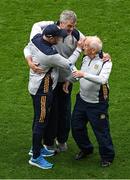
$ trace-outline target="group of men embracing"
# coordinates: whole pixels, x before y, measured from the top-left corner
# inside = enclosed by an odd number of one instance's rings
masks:
[[[52,156],[60,152],[67,151],[68,147],[67,142],[70,129],[71,129],[73,137],[80,150],[76,155],[74,159],[79,160],[83,158],[87,158],[88,155],[93,153],[94,149],[93,145],[89,138],[87,127],[88,122],[89,122],[96,137],[99,147],[100,161],[101,167],[107,167],[113,162],[115,154],[110,132],[108,111],[109,91],[108,79],[112,68],[112,63],[109,55],[102,52],[102,42],[100,38],[96,36],[84,36],[76,27],[77,16],[72,10],[64,10],[61,14],[58,22],[50,21],[42,21],[34,24],[30,36],[30,41],[24,49],[24,55],[30,68],[29,83],[28,88],[32,99],[34,111],[34,116],[32,128],[32,145],[29,154],[31,157],[28,164],[44,169],[49,169],[53,167],[53,164],[47,161],[45,157]],[[71,114],[71,95],[73,83],[78,81],[80,84],[80,88],[77,94],[74,108]],[[75,65],[82,51],[83,55],[81,70],[77,70]]]

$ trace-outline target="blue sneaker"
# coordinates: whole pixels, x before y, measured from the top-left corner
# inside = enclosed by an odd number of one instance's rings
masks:
[[[53,166],[53,164],[52,164],[47,161],[40,155],[39,157],[35,159],[32,157],[30,158],[29,163],[30,165],[38,167],[42,169],[51,169]]]
[[[49,150],[45,145],[42,149],[41,147],[41,155],[44,157],[50,157],[54,155],[55,153],[55,151],[53,150]]]
[[[28,154],[28,155],[33,156],[33,153],[32,148],[31,148]]]
[[[41,156],[46,157],[50,157],[54,155],[55,155],[55,150],[49,150],[45,145],[42,149],[41,147]],[[31,148],[28,154],[31,156],[33,156],[33,153],[32,148]]]

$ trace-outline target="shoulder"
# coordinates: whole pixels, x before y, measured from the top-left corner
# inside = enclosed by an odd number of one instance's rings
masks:
[[[32,40],[32,42],[37,48],[38,49],[43,53],[46,55],[53,55],[58,53],[56,49],[49,44],[47,42],[43,41],[42,36],[41,34],[38,34],[35,36],[34,37]]]
[[[80,34],[78,30],[76,29],[75,28],[72,32],[72,36],[74,36],[75,37],[78,42],[80,38]]]
[[[45,44],[40,44],[38,48],[41,52],[48,56],[53,55],[54,55],[58,54],[57,50],[51,46],[49,46]]]
[[[102,68],[105,69],[111,69],[112,67],[112,61],[111,60],[107,60],[105,61],[102,59],[101,58],[102,64]]]
[[[52,47],[47,47],[49,48],[45,48],[43,52],[45,53],[43,54],[50,55],[57,55],[58,54],[57,50]]]
[[[102,66],[102,67],[105,66],[111,66],[112,64],[111,59],[105,59],[101,58],[98,56],[95,58],[97,61],[98,62],[103,65]]]
[[[104,66],[106,64],[112,65],[112,63],[111,59],[106,60],[102,59],[101,60]]]
[[[34,25],[38,25],[42,28],[43,27],[44,28],[49,25],[52,24],[54,24],[54,21],[40,21],[33,24]]]
[[[72,32],[72,36],[74,36],[78,42],[80,38],[84,38],[86,36],[82,35],[84,34],[79,31],[80,30],[74,29]]]
[[[86,62],[91,59],[87,56],[83,56],[83,62]]]
[[[87,56],[83,56],[82,63],[81,61],[81,66],[87,66],[85,65],[89,63],[88,62],[90,61],[90,58]]]

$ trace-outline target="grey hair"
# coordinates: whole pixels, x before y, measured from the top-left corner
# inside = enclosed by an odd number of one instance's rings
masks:
[[[96,49],[98,51],[102,50],[103,43],[102,42],[100,38],[96,36],[88,36],[87,39],[88,40],[90,41],[89,45],[91,46],[89,47]]]
[[[64,10],[60,15],[60,22],[64,22],[68,20],[70,20],[74,22],[74,24],[77,20],[77,16],[74,11],[68,10]]]

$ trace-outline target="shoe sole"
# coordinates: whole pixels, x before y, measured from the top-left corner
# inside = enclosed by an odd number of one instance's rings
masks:
[[[33,153],[29,152],[28,154],[29,156],[33,156]]]
[[[112,164],[110,163],[105,165],[102,164],[101,167],[108,167]]]
[[[60,152],[65,152],[69,149],[67,148],[62,148],[64,149],[60,148],[59,147]]]
[[[53,165],[49,167],[43,167],[35,163],[34,163],[30,160],[29,159],[29,164],[33,166],[35,166],[42,169],[49,169],[53,168]]]
[[[50,157],[55,155],[56,154],[53,154],[49,155],[41,155],[44,157]]]
[[[50,157],[55,155],[56,154],[52,154],[48,155],[41,155],[44,157]],[[33,153],[29,152],[28,154],[29,156],[33,156]]]

